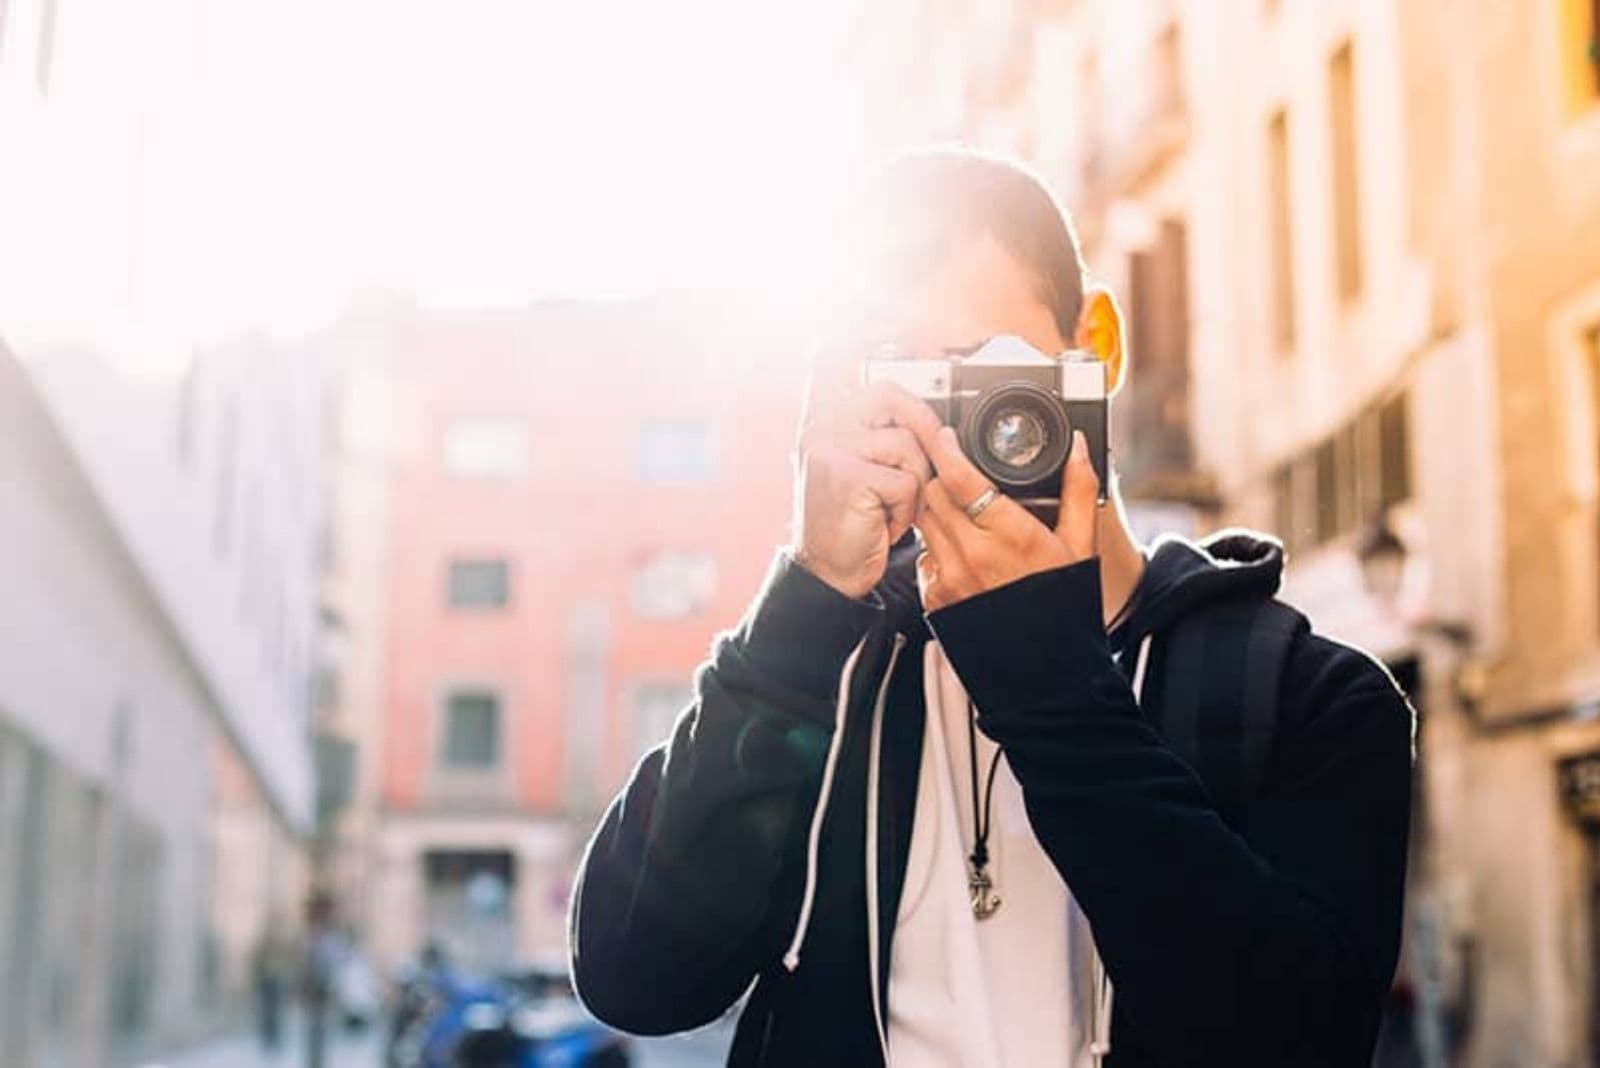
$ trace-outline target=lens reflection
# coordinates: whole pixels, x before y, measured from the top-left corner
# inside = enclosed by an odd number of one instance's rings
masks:
[[[1033,462],[1041,455],[1046,443],[1046,430],[1035,413],[1019,409],[1009,409],[998,414],[991,424],[985,437],[985,443],[990,453],[996,460],[1014,467],[1023,467]]]

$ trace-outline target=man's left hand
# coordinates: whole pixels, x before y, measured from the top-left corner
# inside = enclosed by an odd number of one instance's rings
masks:
[[[917,559],[917,572],[924,610],[928,613],[1037,573],[1074,564],[1096,556],[1099,484],[1082,433],[1075,431],[1069,458],[1064,467],[1059,518],[1053,531],[1009,497],[997,495],[973,517],[967,510],[994,487],[961,451],[955,432],[947,426],[939,429],[913,428],[938,475],[925,486],[922,509],[916,521],[928,549]]]

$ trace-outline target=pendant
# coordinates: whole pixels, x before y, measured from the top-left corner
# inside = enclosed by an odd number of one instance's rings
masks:
[[[984,868],[969,864],[969,891],[971,906],[975,917],[980,921],[991,917],[999,908],[1002,903],[1000,897],[993,892],[994,888],[992,880]]]

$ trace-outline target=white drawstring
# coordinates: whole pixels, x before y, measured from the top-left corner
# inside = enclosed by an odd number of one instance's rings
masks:
[[[848,658],[841,672],[835,715],[835,728],[830,742],[818,798],[813,811],[809,832],[805,887],[795,930],[783,962],[788,971],[794,972],[799,964],[799,955],[809,923],[816,891],[819,849],[822,825],[844,736],[851,681],[855,667],[865,645],[864,638]]]
[[[1091,939],[1093,970],[1092,1007],[1090,1051],[1095,1067],[1099,1068],[1111,1051],[1111,1027],[1114,990],[1108,973],[1098,951]],[[1140,643],[1132,681],[1132,688],[1136,702],[1141,705],[1151,642],[1151,637],[1147,634]]]
[[[906,640],[904,635],[896,633],[893,649],[875,702],[870,739],[867,794],[866,837],[866,868],[868,936],[870,984],[874,1016],[884,1063],[888,1065],[888,1049],[879,980],[879,896],[877,854],[878,848],[878,811],[880,772],[879,768],[884,712],[889,683]]]

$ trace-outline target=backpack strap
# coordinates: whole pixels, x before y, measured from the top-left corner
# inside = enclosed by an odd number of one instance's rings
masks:
[[[1277,600],[1258,597],[1220,601],[1183,617],[1156,639],[1157,647],[1164,645],[1161,692],[1154,708],[1146,712],[1169,746],[1197,772],[1218,808],[1230,823],[1261,793],[1278,730],[1281,692],[1285,668],[1293,646],[1310,628],[1304,615]]]

